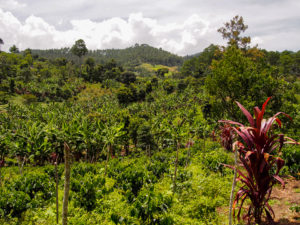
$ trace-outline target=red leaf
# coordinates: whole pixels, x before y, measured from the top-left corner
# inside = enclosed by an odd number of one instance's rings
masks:
[[[219,120],[218,122],[222,123],[226,123],[236,125],[238,125],[243,127],[244,125],[238,122],[233,121],[229,120]]]
[[[275,119],[281,129],[282,124],[280,120],[280,119],[277,118]]]
[[[242,105],[238,102],[236,101],[237,104],[242,111],[243,113],[247,118],[249,122],[252,127],[255,127],[255,123],[253,118],[251,114],[246,110],[248,109],[245,109],[243,105]]]
[[[284,165],[285,164],[284,160],[278,157],[276,159],[277,169],[276,174],[277,176],[279,172]]]
[[[259,113],[257,118],[256,119],[257,127],[260,131],[261,125],[261,121],[262,121],[266,106],[271,97],[269,97],[264,103],[262,107],[262,109],[260,113]]]
[[[254,108],[254,112],[256,120],[257,119],[261,111],[260,110],[257,106],[255,107]]]
[[[285,184],[283,180],[282,181],[282,177],[281,179],[278,175],[273,175],[274,178],[282,184],[283,188],[285,188]]]

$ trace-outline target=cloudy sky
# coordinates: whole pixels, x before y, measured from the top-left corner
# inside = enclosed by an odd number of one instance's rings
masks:
[[[78,39],[84,39],[89,49],[123,48],[131,46],[137,43],[144,43],[167,50],[180,55],[192,54],[202,50],[210,44],[225,44],[220,35],[216,30],[236,15],[242,16],[249,27],[245,35],[250,35],[254,44],[258,44],[260,48],[282,51],[286,49],[295,51],[300,50],[300,0],[0,0],[0,37],[4,42],[2,49],[6,51],[14,44],[22,50],[26,48],[43,49],[69,47]]]

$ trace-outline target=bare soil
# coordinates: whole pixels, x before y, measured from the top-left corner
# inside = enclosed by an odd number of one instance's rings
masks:
[[[275,213],[275,219],[276,225],[300,225],[300,213],[298,212],[292,211],[290,208],[297,205],[300,206],[300,180],[297,180],[293,178],[289,178],[285,179],[285,185],[284,189],[280,186],[278,186],[274,187],[271,197],[271,200],[275,201],[273,205],[272,203],[272,207]]]
[[[296,180],[295,178],[290,177],[284,179],[285,183],[285,189],[280,185],[276,185],[273,189],[270,201],[271,206],[274,211],[275,215],[274,221],[276,222],[272,225],[300,225],[300,213],[298,213],[289,209],[293,206],[300,206],[300,180]],[[222,207],[216,210],[221,214],[226,215],[228,214],[228,207]],[[266,225],[269,223],[264,223]]]

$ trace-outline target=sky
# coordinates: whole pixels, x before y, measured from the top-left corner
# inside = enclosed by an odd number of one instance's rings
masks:
[[[259,48],[276,51],[290,50],[295,51],[300,50],[300,0],[0,0],[0,38],[5,42],[1,49],[7,51],[14,43],[21,51],[27,48],[36,49],[47,49],[67,47],[71,47],[77,39],[83,39],[89,49],[124,48],[143,43],[166,50],[179,55],[188,55],[198,53],[211,44],[218,44],[222,45],[226,43],[217,29],[223,26],[225,22],[229,21],[236,15],[242,16],[249,28],[243,35],[251,37],[253,45],[258,44]]]

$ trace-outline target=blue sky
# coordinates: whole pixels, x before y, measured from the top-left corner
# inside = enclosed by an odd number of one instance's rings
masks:
[[[251,35],[252,43],[268,50],[276,50],[281,51],[286,49],[296,51],[300,49],[300,0],[294,0],[170,0],[61,0],[42,1],[32,0],[0,0],[0,36],[4,41],[3,50],[7,50],[14,44],[21,49],[30,48],[38,48],[43,49],[69,47],[79,38],[84,39],[89,49],[123,48],[131,46],[137,43],[144,43],[167,50],[180,55],[192,54],[202,50],[210,44],[225,44],[220,35],[216,30],[236,15],[242,16],[249,27],[245,35]]]

